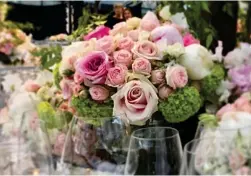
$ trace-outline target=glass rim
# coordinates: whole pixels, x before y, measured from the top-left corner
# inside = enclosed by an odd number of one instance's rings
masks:
[[[173,138],[177,136],[179,136],[179,131],[177,129],[170,127],[146,127],[144,128],[138,129],[134,131],[133,132],[131,136],[131,138],[137,139],[140,140],[160,140]],[[148,129],[160,129],[171,130],[175,132],[176,133],[172,135],[159,138],[147,138],[139,137],[135,136],[135,133],[139,131],[145,130]]]
[[[231,128],[218,128],[218,126],[214,127],[210,127],[210,129],[221,131],[229,131],[240,130],[244,129],[251,128],[251,125],[244,125],[246,126]]]
[[[194,150],[195,148],[194,143],[199,143],[201,141],[210,140],[212,141],[214,139],[222,139],[224,141],[229,141],[225,138],[223,137],[206,137],[204,138],[200,138],[194,139],[190,141],[185,144],[183,152],[184,152],[184,154],[186,153],[194,155],[196,155],[196,151]],[[192,149],[188,149],[191,144],[192,146],[191,145]]]

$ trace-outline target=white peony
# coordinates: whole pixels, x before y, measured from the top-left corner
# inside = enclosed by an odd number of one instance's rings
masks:
[[[87,54],[91,51],[95,50],[96,44],[96,39],[92,39],[88,41],[74,42],[70,45],[65,47],[64,48],[61,54],[62,56],[62,62],[59,70],[60,74],[62,74],[67,70],[74,70],[74,65],[78,58],[79,58]]]
[[[163,20],[169,20],[171,16],[170,7],[171,6],[167,5],[165,6],[160,10],[159,15]]]
[[[200,80],[204,78],[206,76],[210,74],[211,70],[214,65],[213,60],[214,56],[204,47],[198,44],[193,44],[186,47],[185,48],[185,54],[183,54],[180,58],[180,64],[184,66],[187,70],[189,78],[192,80]]]

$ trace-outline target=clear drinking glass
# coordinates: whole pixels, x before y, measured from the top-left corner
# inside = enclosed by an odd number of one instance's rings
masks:
[[[178,174],[181,165],[182,151],[181,143],[178,131],[176,129],[167,127],[148,127],[150,128],[145,128],[137,130],[133,132],[131,137],[130,142],[126,164],[125,169],[125,174],[128,175],[174,175]]]

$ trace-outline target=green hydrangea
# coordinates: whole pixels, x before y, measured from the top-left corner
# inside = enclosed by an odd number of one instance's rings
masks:
[[[56,64],[54,69],[53,72],[54,79],[54,83],[56,86],[56,87],[60,89],[60,85],[59,85],[62,78],[62,77],[59,72],[60,64],[59,62],[58,64]]]
[[[201,85],[201,93],[205,99],[206,100],[213,102],[218,99],[217,98],[216,91],[218,87],[219,87],[221,82],[225,77],[225,72],[223,66],[219,64],[215,64],[213,68],[212,69],[211,74],[207,76],[203,79],[202,78]]]
[[[101,125],[104,118],[108,118],[112,117],[113,109],[113,103],[111,99],[105,102],[101,103],[97,103],[89,98],[83,97],[73,97],[71,103],[74,108],[75,108],[80,119],[81,119],[88,123],[92,124],[96,126],[100,126]]]
[[[197,112],[198,112],[202,104],[202,100],[200,95],[198,91],[195,87],[189,86],[191,87],[185,87],[181,89],[177,89],[176,91],[169,95],[169,97],[165,100],[161,101],[159,104],[159,110],[163,115],[168,122],[175,123],[181,122],[186,120]]]

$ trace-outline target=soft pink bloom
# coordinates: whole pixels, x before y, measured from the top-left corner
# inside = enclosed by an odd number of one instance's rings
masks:
[[[229,112],[233,112],[237,110],[235,106],[231,104],[227,104],[224,106],[219,110],[218,111],[216,114],[217,117],[220,118],[226,113]]]
[[[4,44],[4,45],[0,47],[0,52],[5,53],[3,54],[10,55],[11,54],[14,46],[15,45],[11,43],[8,43]]]
[[[168,66],[166,70],[166,79],[167,85],[168,85],[174,89],[178,88],[182,88],[183,87],[187,84],[188,80],[188,77],[186,69],[183,66],[179,65],[176,65],[172,66]]]
[[[63,111],[67,111],[72,113],[73,114],[76,112],[74,108],[70,107],[69,103],[70,104],[69,102],[64,102],[60,104],[59,109],[59,110]]]
[[[164,100],[164,99],[168,98],[168,96],[174,91],[166,85],[163,85],[159,87],[158,92],[159,97]]]
[[[164,82],[165,80],[165,74],[164,70],[153,70],[151,73],[151,82],[154,84],[160,84]]]
[[[129,37],[123,37],[125,38],[121,38],[118,42],[118,48],[120,49],[124,49],[130,51],[131,51],[132,47],[133,49],[134,44],[133,40]]]
[[[233,150],[228,158],[229,162],[229,164],[232,170],[235,170],[239,168],[244,165],[246,161],[242,153],[241,153],[237,150]]]
[[[63,95],[63,98],[66,99],[70,99],[72,95],[73,91],[72,93],[72,80],[65,78],[66,79],[62,79],[60,83],[60,87],[62,91]]]
[[[138,40],[140,31],[138,30],[132,30],[128,32],[127,35],[129,37],[134,41],[137,42]]]
[[[114,63],[117,64],[123,64],[127,66],[127,67],[131,65],[132,61],[132,54],[127,50],[118,50],[120,51],[116,51],[113,53]]]
[[[157,27],[160,26],[159,20],[158,19],[156,15],[154,15],[156,14],[150,11],[148,11],[142,19],[140,23],[140,27],[142,29],[140,30],[151,31]]]
[[[53,153],[59,155],[61,155],[63,151],[66,138],[66,135],[64,133],[60,133],[57,137],[53,148]]]
[[[91,40],[89,39],[94,38],[99,39],[105,36],[109,35],[110,28],[106,27],[102,25],[102,26],[95,27],[97,28],[88,34],[89,35],[84,36],[84,40]]]
[[[76,71],[83,77],[91,81],[93,85],[94,84],[104,84],[106,79],[106,77],[108,70],[110,67],[109,56],[103,51],[95,51],[91,52],[82,58],[78,61]]]
[[[31,92],[36,92],[40,89],[40,85],[39,85],[32,80],[27,80],[24,85],[26,91]]]
[[[148,83],[144,81],[136,80],[132,80],[124,85],[121,89],[119,89],[117,93],[112,96],[114,103],[113,115],[120,114],[124,114],[126,119],[128,123],[136,125],[144,125],[147,120],[151,118],[152,114],[157,111],[158,99],[158,97],[156,93],[157,91],[155,87],[151,84]]]
[[[235,104],[233,104],[238,111],[242,111],[251,113],[251,103],[249,99],[250,98],[244,97],[246,96],[242,96],[238,98],[234,103]]]
[[[171,26],[175,27],[181,34],[184,30],[184,27],[181,26],[174,23],[171,24]]]
[[[89,92],[93,100],[99,101],[103,101],[107,99],[109,96],[109,91],[105,88],[104,87],[99,85],[96,85],[92,87],[89,89]]]
[[[84,77],[77,72],[75,72],[74,75],[74,82],[78,84],[82,84],[80,83],[84,82]]]
[[[108,54],[110,54],[114,51],[115,47],[114,46],[113,37],[111,36],[104,36],[104,37],[98,40],[96,45],[96,49],[99,50],[104,51]]]
[[[81,85],[77,84],[73,84],[72,86],[72,90],[73,94],[77,96],[78,94],[83,88]]]
[[[133,48],[132,51],[137,57],[142,57],[148,59],[152,59],[157,60],[161,59],[158,56],[158,50],[157,46],[153,43],[149,41],[140,41],[136,43]]]
[[[150,61],[144,58],[138,58],[136,59],[135,59],[132,65],[132,68],[133,72],[138,73],[140,73],[146,75],[150,75],[151,71],[151,65]]]
[[[151,37],[152,41],[156,43],[156,44],[160,42],[163,44],[168,45],[172,45],[176,43],[181,43],[183,46],[183,40],[181,35],[179,31],[174,27],[170,25],[164,25],[166,26],[161,26],[154,29],[151,33]]]
[[[112,31],[111,29],[110,34],[114,36],[118,34],[122,34],[122,35],[126,36],[126,35],[128,31],[127,25],[126,22],[121,22],[119,23],[118,23],[114,25]]]
[[[126,75],[128,70],[126,66],[121,64],[117,64],[116,66],[115,64],[115,67],[109,69],[108,72],[107,77],[106,84],[113,87],[118,87],[124,84],[125,83]]]
[[[245,166],[244,166],[240,168],[235,171],[234,172],[235,175],[244,175],[248,176],[251,175],[251,171],[249,167]]]
[[[183,40],[184,46],[188,46],[192,44],[200,44],[200,41],[194,38],[194,36],[189,33],[187,33],[183,36]]]

